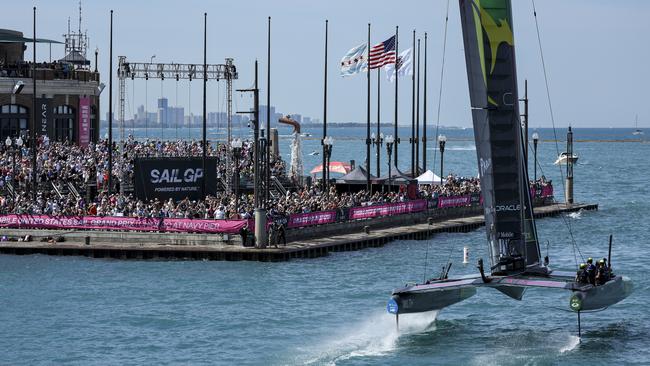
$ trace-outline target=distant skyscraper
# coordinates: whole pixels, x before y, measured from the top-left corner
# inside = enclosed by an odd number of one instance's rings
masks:
[[[134,118],[136,121],[140,121],[145,119],[145,110],[144,105],[140,105],[137,109],[136,117],[135,115]]]
[[[173,128],[178,126],[182,126],[184,123],[184,108],[182,107],[169,107],[167,110],[167,126]]]
[[[163,97],[158,99],[158,106],[157,121],[160,126],[163,127],[168,125],[168,99]]]

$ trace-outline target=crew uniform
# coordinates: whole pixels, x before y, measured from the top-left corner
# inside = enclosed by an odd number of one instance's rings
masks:
[[[585,263],[581,263],[579,268],[580,268],[577,272],[575,281],[581,284],[588,284],[589,282],[589,276],[587,270],[587,266]]]
[[[595,276],[596,278],[596,267],[593,263],[593,258],[589,257],[587,261],[586,270],[588,277],[588,282],[593,285],[597,284],[596,283]]]
[[[610,275],[609,270],[606,264],[606,260],[605,259],[601,259],[598,263],[598,268],[597,268],[595,280],[598,285],[604,285],[610,279]]]

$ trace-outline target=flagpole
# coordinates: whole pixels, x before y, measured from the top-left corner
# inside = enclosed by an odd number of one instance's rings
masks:
[[[112,177],[113,159],[113,148],[112,125],[113,121],[112,100],[112,85],[113,79],[112,75],[113,65],[113,42],[112,44],[113,36],[113,9],[110,12],[110,24],[109,47],[109,109],[108,132],[108,195],[110,196],[112,193],[112,186],[113,182]]]
[[[368,57],[367,66],[368,64],[367,77],[367,125],[366,148],[366,156],[367,190],[368,195],[372,194],[371,193],[370,172],[370,62],[370,58]],[[370,52],[370,28],[372,24],[368,23],[368,37],[367,41],[368,49],[368,56]]]
[[[420,129],[420,38],[417,41],[417,76],[416,111],[416,137],[415,141],[416,151],[416,165],[415,176],[419,176],[419,161],[420,161],[419,157],[420,149],[419,151]]]
[[[427,91],[427,34],[425,31],[424,38],[424,65],[423,98],[423,136],[422,141],[423,147],[422,152],[423,170],[426,171],[427,169],[427,152],[426,148],[427,144]]]
[[[271,49],[271,18],[269,15],[268,20],[267,47],[267,112],[266,131],[265,172],[264,180],[265,184],[264,197],[265,201],[263,207],[268,208],[270,189],[270,147],[271,143],[270,122],[271,117],[270,112],[270,73],[271,69],[270,65]]]
[[[411,132],[411,136],[409,140],[411,145],[411,173],[412,177],[415,177],[415,165],[414,167],[415,159],[415,146],[414,142],[415,132],[415,76],[416,72],[415,67],[413,67],[412,80],[412,119]],[[413,30],[413,45],[412,49],[414,54],[412,58],[415,63],[415,50],[416,44],[415,37],[417,31]]]
[[[201,196],[204,200],[206,197],[206,181],[205,174],[206,170],[207,148],[207,109],[206,105],[207,101],[207,82],[208,78],[207,65],[207,13],[204,13],[204,29],[203,62],[203,105],[202,128],[202,171],[205,177],[201,178],[202,186]]]
[[[394,159],[394,163],[397,168],[399,166],[398,161],[398,148],[400,141],[398,133],[398,82],[399,78],[398,76],[399,68],[398,59],[399,55],[399,51],[398,44],[399,46],[398,38],[398,34],[399,26],[396,26],[395,41],[396,62],[395,71],[395,89],[394,112]]]
[[[416,113],[415,122],[415,173],[420,176],[420,38],[418,38],[418,72],[417,99],[415,111]]]
[[[381,152],[380,139],[380,88],[381,68],[378,68],[377,71],[377,123],[376,148],[376,161],[377,175],[378,179],[381,176],[380,171],[381,170],[380,165],[380,154]]]
[[[327,168],[326,163],[326,147],[324,142],[327,135],[327,72],[328,32],[328,20],[326,20],[325,25],[325,48],[324,59],[324,88],[323,121],[323,137],[321,141],[323,151],[322,152],[322,186],[325,194],[326,192],[326,172]]]
[[[37,127],[37,120],[36,113],[37,109],[36,70],[36,13],[37,9],[35,5],[33,8],[33,43],[32,41],[33,51],[32,78],[33,87],[32,96],[32,106],[30,136],[30,144],[32,156],[32,183],[32,198],[35,202],[37,198],[37,192],[38,188],[37,179],[37,135],[36,131]],[[111,192],[110,187],[111,179],[110,168],[112,168],[111,154],[111,148],[109,144],[109,174],[108,178],[109,186],[109,196]],[[112,94],[112,72],[111,74],[109,89]],[[109,117],[109,135],[111,126],[112,116],[111,114]],[[112,36],[112,9],[111,11],[111,38]],[[15,155],[14,157],[14,170],[15,168]],[[111,39],[111,48],[112,46],[112,37]],[[12,180],[15,179],[12,175]],[[110,102],[109,104],[109,111],[110,109]]]

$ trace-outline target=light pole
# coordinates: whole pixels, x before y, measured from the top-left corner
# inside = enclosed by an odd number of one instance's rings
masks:
[[[234,194],[235,192],[235,211],[238,216],[239,214],[239,179],[240,181],[239,173],[240,175],[239,168],[239,160],[241,157],[242,144],[242,140],[238,138],[232,139],[231,145],[235,162],[235,169],[233,182],[235,186]]]
[[[16,179],[16,153],[22,148],[23,142],[22,138],[19,136],[15,141],[15,143],[13,143],[11,138],[9,137],[5,140],[5,144],[7,148],[8,151],[11,151],[12,155],[12,182],[15,183]]]
[[[443,181],[443,176],[444,152],[446,141],[447,139],[445,135],[439,135],[438,139],[439,143],[440,157],[441,160],[440,165],[440,184],[442,187]]]
[[[539,138],[539,134],[536,132],[535,131],[532,135],[534,150],[534,181],[536,181],[537,161],[537,146]]]
[[[15,156],[15,149],[12,149],[12,141],[10,137],[7,137],[6,141],[5,139],[5,144],[7,148],[7,151],[10,151],[12,154],[12,162],[13,166],[12,175],[12,182],[16,181],[15,180],[16,171]]]
[[[394,141],[395,141],[393,136],[392,135],[388,135],[385,140],[386,144],[388,160],[388,191],[391,192],[391,158]]]
[[[377,177],[380,177],[380,149],[383,144],[384,138],[384,134],[380,132],[378,136],[373,132],[371,135],[371,142],[373,146],[376,146],[377,171]],[[370,174],[370,172],[367,173]]]
[[[325,159],[326,165],[322,168],[326,169],[324,177],[325,176],[326,177],[325,181],[324,190],[327,194],[328,190],[329,180],[329,168],[332,149],[334,143],[334,139],[330,136],[326,136],[323,141],[324,147]]]

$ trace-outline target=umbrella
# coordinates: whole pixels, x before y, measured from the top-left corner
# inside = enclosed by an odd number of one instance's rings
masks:
[[[351,170],[351,165],[348,163],[340,162],[334,161],[336,162],[330,162],[329,165],[329,171],[331,172],[345,174],[349,173]],[[310,171],[310,174],[314,174],[319,173],[323,171],[323,165],[319,164]]]

